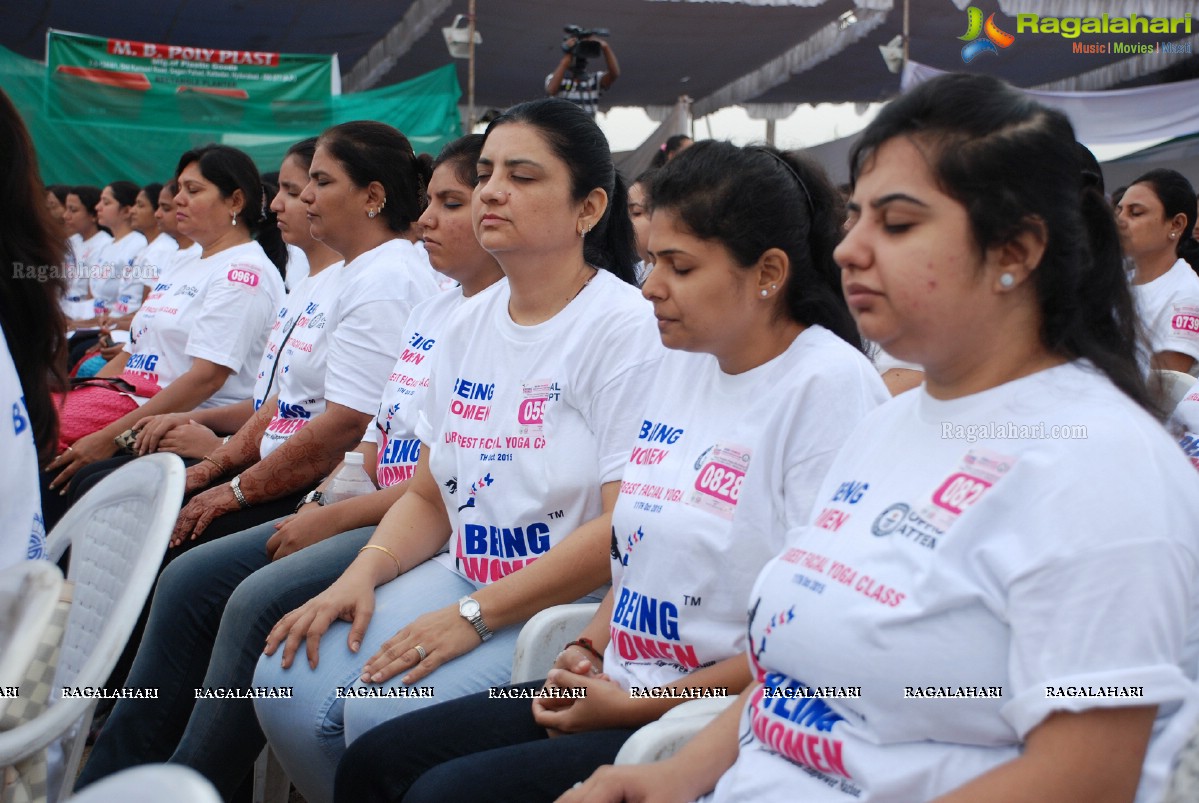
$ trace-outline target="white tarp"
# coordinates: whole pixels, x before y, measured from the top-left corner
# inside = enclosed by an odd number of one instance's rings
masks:
[[[1199,79],[1120,90],[1068,92],[1064,91],[1021,90],[1045,105],[1063,111],[1072,121],[1078,140],[1090,144],[1104,144],[1180,137],[1199,132]],[[944,73],[936,68],[910,61],[904,67],[901,85],[904,90]]]

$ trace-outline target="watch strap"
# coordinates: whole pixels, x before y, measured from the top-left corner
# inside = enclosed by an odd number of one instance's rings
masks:
[[[250,507],[250,503],[248,502],[240,488],[240,475],[237,475],[230,481],[229,485],[240,508],[245,509]]]
[[[475,629],[481,640],[485,642],[491,638],[494,634],[485,624],[478,602],[471,597],[467,596],[458,601],[461,608],[462,603],[468,600],[474,603],[477,609],[473,616],[462,615]]]

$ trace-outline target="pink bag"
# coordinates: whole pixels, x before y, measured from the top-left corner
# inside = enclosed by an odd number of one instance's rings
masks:
[[[58,451],[62,452],[81,438],[100,430],[137,408],[138,404],[131,396],[153,397],[160,389],[156,382],[142,380],[136,373],[126,373],[120,377],[94,378],[73,381],[71,391],[61,396],[58,406],[59,420],[59,434]]]

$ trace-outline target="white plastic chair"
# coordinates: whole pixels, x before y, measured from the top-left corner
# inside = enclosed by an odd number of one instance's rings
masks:
[[[523,626],[516,643],[511,678],[511,683],[521,683],[544,678],[565,644],[575,639],[592,618],[599,607],[598,603],[575,603],[555,606],[543,610],[536,614]]]
[[[174,454],[158,454],[131,461],[98,484],[69,510],[48,537],[47,552],[56,561],[70,544],[72,551],[68,576],[75,586],[54,683],[60,695],[63,687],[102,687],[122,652],[157,575],[183,498],[185,475],[184,463]],[[82,697],[63,698],[57,699],[37,717],[0,734],[0,767],[10,766],[70,734],[63,746],[65,760],[60,789],[50,788],[49,800],[64,799],[72,786],[96,700]]]
[[[63,584],[62,574],[55,564],[44,560],[27,560],[0,571],[0,687],[6,688],[19,686],[35,654],[55,606]],[[0,695],[0,718],[10,701],[6,696]]]
[[[152,764],[131,768],[114,774],[90,786],[71,798],[72,803],[161,803],[166,800],[175,803],[221,803],[221,799],[215,787],[199,773],[187,767],[170,764]]]
[[[564,644],[574,639],[595,614],[599,604],[569,604],[551,607],[536,614],[523,627],[516,643],[511,682],[520,683],[544,677]],[[627,740],[616,758],[618,764],[646,763],[663,759],[671,755],[737,697],[709,698],[689,701],[670,710],[662,718],[639,729]]]
[[[650,763],[668,758],[693,737],[723,710],[737,699],[736,694],[721,698],[706,698],[687,701],[669,711],[658,720],[641,727],[624,743],[615,760],[615,764],[633,764]]]
[[[1149,383],[1150,391],[1156,396],[1165,412],[1170,414],[1174,410],[1191,389],[1196,386],[1197,382],[1196,378],[1186,373],[1171,370],[1159,369],[1152,372]]]

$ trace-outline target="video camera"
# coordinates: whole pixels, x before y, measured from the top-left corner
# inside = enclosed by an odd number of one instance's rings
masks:
[[[606,37],[610,36],[610,30],[601,28],[586,29],[576,25],[567,25],[563,28],[567,35],[562,44],[563,52],[571,54],[578,59],[586,60],[598,58],[602,55],[602,48],[598,41],[587,38],[598,36]],[[567,43],[572,37],[575,41],[572,46]]]

